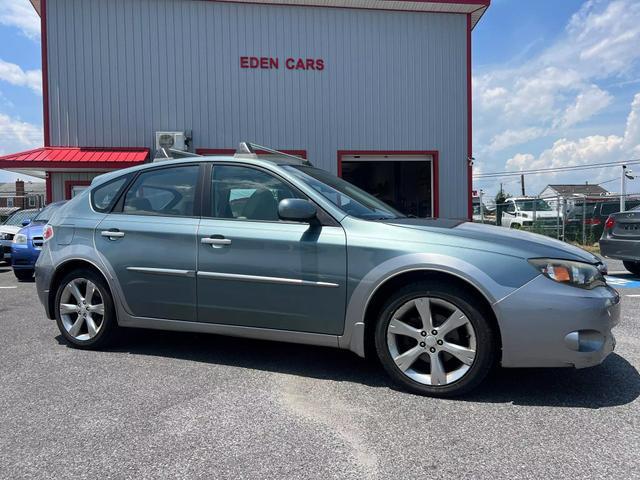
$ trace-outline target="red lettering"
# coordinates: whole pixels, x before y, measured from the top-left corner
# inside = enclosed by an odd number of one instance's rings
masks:
[[[245,56],[240,56],[240,67],[243,69],[279,69],[280,62],[278,57],[267,57]],[[310,70],[321,71],[325,69],[325,63],[324,59],[304,58],[299,58],[288,57],[284,62],[285,68],[289,70]]]

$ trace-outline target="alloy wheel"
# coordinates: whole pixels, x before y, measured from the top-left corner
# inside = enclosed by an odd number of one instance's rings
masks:
[[[59,312],[62,323],[67,333],[76,340],[84,341],[92,339],[99,333],[104,321],[104,305],[102,296],[99,290],[94,283],[85,278],[74,278],[64,288],[60,299],[59,308]]]
[[[399,370],[413,380],[424,385],[443,386],[460,380],[470,369],[476,357],[476,333],[468,317],[455,305],[443,299],[430,297],[419,297],[405,302],[393,314],[387,330],[387,346],[392,359]]]

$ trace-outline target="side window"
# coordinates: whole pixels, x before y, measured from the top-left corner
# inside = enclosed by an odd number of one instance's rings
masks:
[[[187,166],[173,167],[145,172],[138,177],[125,196],[123,211],[126,214],[172,216],[194,216],[195,191],[198,179],[199,168],[196,164]]]
[[[125,175],[93,190],[92,195],[92,204],[95,211],[102,212],[107,212],[112,205],[115,199],[130,177]]]
[[[213,217],[220,218],[271,221],[279,221],[278,205],[281,200],[289,198],[302,198],[292,188],[277,178],[260,170],[248,167],[230,166],[220,165],[213,168],[211,195]]]
[[[513,202],[509,202],[507,203],[506,212],[511,213],[515,213],[516,210],[515,205]]]

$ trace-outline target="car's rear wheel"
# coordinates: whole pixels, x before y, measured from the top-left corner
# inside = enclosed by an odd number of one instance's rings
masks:
[[[640,276],[640,262],[626,261],[623,262],[623,263],[626,269],[633,274],[636,275]]]
[[[22,269],[18,270],[14,269],[14,274],[16,278],[20,281],[28,281],[32,279],[34,274],[33,270]]]
[[[496,334],[486,313],[477,307],[477,298],[462,288],[437,282],[425,281],[401,289],[385,305],[376,327],[375,337],[376,349],[382,364],[395,382],[406,389],[419,394],[443,397],[456,396],[470,391],[484,379],[493,365],[497,347]]]
[[[81,269],[68,273],[58,285],[55,300],[55,313],[58,327],[64,338],[72,345],[82,348],[102,348],[108,344],[117,328],[117,323],[114,305],[108,286],[101,276],[89,269]]]

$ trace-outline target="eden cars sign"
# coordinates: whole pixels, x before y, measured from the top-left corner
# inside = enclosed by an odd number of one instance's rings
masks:
[[[300,58],[288,57],[281,62],[279,57],[268,57],[240,56],[240,68],[245,69],[267,69],[276,70],[280,69],[281,65],[288,70],[303,70],[322,71],[325,67],[324,59],[320,58]]]

